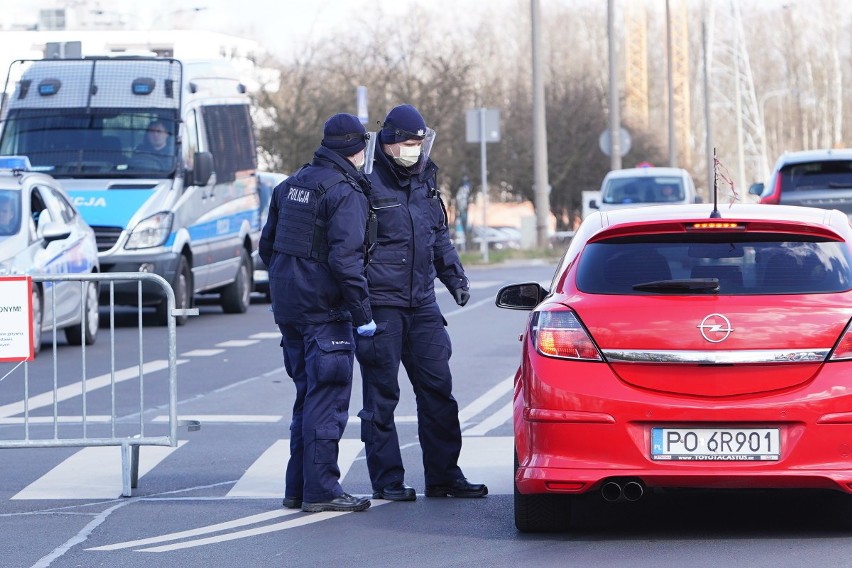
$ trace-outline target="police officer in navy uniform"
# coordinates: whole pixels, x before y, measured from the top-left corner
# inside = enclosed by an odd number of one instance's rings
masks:
[[[398,501],[416,500],[416,490],[404,483],[404,470],[393,414],[399,400],[398,374],[400,362],[404,366],[416,396],[419,439],[422,451],[427,497],[484,497],[488,487],[467,480],[458,465],[462,442],[457,403],[452,394],[452,379],[449,364],[451,344],[435,295],[434,284],[436,277],[448,288],[458,305],[464,306],[469,299],[468,282],[458,255],[449,238],[446,214],[436,183],[437,166],[428,158],[435,132],[427,127],[421,114],[411,104],[392,108],[382,125],[372,173],[367,176],[371,183],[370,204],[377,218],[376,236],[368,254],[367,276],[373,318],[378,326],[374,335],[356,337],[358,359],[363,380],[364,407],[359,413],[374,498]]]
[[[367,135],[363,126],[354,115],[337,113],[325,123],[322,142],[311,162],[274,189],[267,222],[262,230],[259,255],[269,268],[272,309],[281,332],[285,368],[297,387],[291,426],[290,457],[286,470],[284,506],[309,512],[328,511],[362,511],[370,507],[370,499],[346,494],[339,484],[338,445],[347,423],[354,359],[353,326],[358,333],[371,334],[375,330],[364,272],[364,252],[368,205],[365,193],[370,185],[359,170],[364,164]]]

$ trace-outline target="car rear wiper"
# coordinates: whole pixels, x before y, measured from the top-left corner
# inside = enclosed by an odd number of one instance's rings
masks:
[[[631,287],[635,290],[640,291],[700,292],[719,292],[719,278],[691,278],[689,279],[676,279],[652,281],[636,284]]]

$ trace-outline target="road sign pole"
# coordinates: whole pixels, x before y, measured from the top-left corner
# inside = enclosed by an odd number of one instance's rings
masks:
[[[487,211],[489,198],[488,194],[487,177],[487,162],[486,139],[486,108],[479,108],[479,126],[481,169],[482,189],[482,224],[481,251],[483,262],[487,263],[489,261]]]

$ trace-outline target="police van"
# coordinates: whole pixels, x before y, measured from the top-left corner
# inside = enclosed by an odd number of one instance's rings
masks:
[[[225,313],[242,313],[248,309],[252,287],[252,254],[257,248],[261,228],[256,176],[257,158],[247,90],[226,61],[184,61],[168,58],[126,56],[15,61],[9,69],[0,116],[0,154],[27,155],[34,170],[45,172],[58,179],[96,235],[102,272],[152,272],[171,282],[178,309],[189,308],[198,294],[217,293]],[[157,322],[165,324],[170,316],[162,288],[142,286],[142,304],[156,308]],[[137,305],[137,282],[114,285],[115,303]],[[178,325],[186,322],[186,315],[177,316]],[[102,294],[110,294],[110,287],[103,286]]]

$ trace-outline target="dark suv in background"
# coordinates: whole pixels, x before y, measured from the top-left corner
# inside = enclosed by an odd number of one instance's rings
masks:
[[[783,153],[777,162],[766,184],[762,183],[753,184],[749,189],[749,194],[758,195],[760,203],[806,206],[840,210],[852,216],[852,149],[823,149]]]

